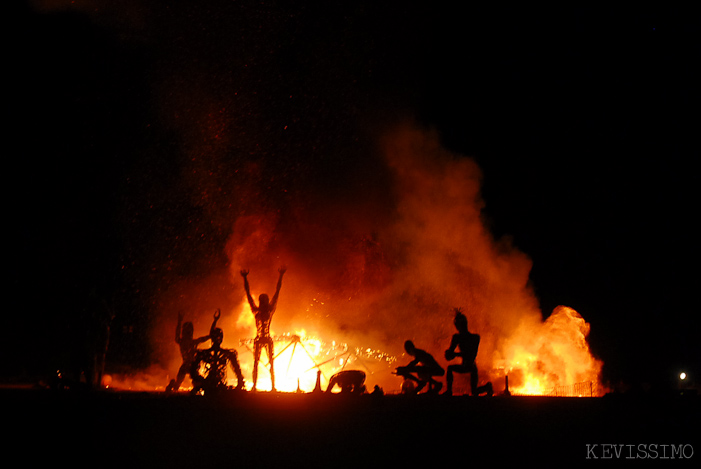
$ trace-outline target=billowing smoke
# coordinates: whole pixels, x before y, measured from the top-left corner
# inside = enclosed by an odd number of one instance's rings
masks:
[[[226,346],[238,348],[243,358],[248,352],[237,341],[255,336],[251,314],[246,305],[240,270],[248,268],[253,296],[274,291],[279,266],[288,267],[272,329],[274,334],[303,330],[325,340],[345,341],[355,346],[375,348],[401,358],[403,341],[411,338],[417,346],[431,352],[446,366],[442,356],[453,332],[453,309],[460,306],[467,315],[470,330],[482,336],[477,362],[484,379],[502,380],[504,374],[512,373],[511,386],[526,386],[527,377],[537,371],[540,386],[549,387],[597,378],[600,367],[589,355],[585,339],[589,327],[574,310],[554,315],[545,323],[528,279],[532,261],[505,239],[495,241],[485,222],[480,189],[482,174],[473,159],[443,149],[437,134],[410,124],[399,125],[385,133],[378,141],[377,151],[388,177],[375,206],[362,194],[299,203],[310,195],[294,195],[276,210],[243,213],[231,220],[231,228],[224,249],[229,261],[227,267],[194,281],[186,281],[172,288],[173,297],[162,304],[172,312],[156,331],[160,341],[172,335],[175,308],[186,308],[196,320],[196,330],[206,333],[213,310],[222,307]],[[387,383],[391,378],[386,371],[372,377],[376,382]],[[166,341],[165,350],[175,351],[174,343]],[[236,190],[237,198],[248,195]],[[582,369],[572,369],[572,360]]]

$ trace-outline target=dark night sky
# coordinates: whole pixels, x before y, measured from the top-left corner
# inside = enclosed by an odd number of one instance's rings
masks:
[[[607,379],[666,383],[682,365],[700,374],[696,294],[699,256],[696,232],[698,101],[699,27],[684,9],[627,10],[563,7],[552,9],[477,7],[454,9],[381,2],[325,2],[323,7],[289,7],[270,2],[209,1],[205,6],[163,6],[170,2],[125,2],[124,8],[104,7],[96,13],[80,7],[39,11],[27,8],[19,14],[15,44],[23,46],[9,69],[15,83],[8,93],[14,103],[9,163],[13,272],[9,293],[15,300],[10,322],[11,347],[25,349],[24,327],[57,335],[70,319],[73,306],[91,287],[120,298],[123,326],[139,321],[139,311],[157,281],[143,260],[166,256],[152,243],[177,233],[185,237],[200,229],[211,242],[206,246],[173,248],[174,268],[191,272],[225,260],[220,248],[231,227],[204,222],[205,214],[178,190],[181,172],[194,150],[217,152],[222,138],[243,157],[242,164],[269,161],[277,178],[323,193],[359,166],[374,164],[364,160],[362,130],[406,114],[439,131],[447,148],[475,158],[484,172],[485,214],[496,237],[507,235],[534,261],[531,279],[545,313],[561,303],[578,309],[592,325],[591,346],[604,361]],[[23,353],[27,366],[9,366],[8,374],[38,366],[41,348]],[[233,122],[240,131],[222,136],[216,131]],[[132,265],[130,276],[123,273],[121,265]]]

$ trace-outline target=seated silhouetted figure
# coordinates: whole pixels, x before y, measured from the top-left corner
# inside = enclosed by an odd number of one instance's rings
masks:
[[[415,358],[408,365],[396,368],[396,374],[412,381],[416,382],[417,386],[414,392],[419,393],[428,383],[429,387],[427,393],[433,394],[438,393],[443,384],[435,380],[434,376],[443,376],[445,373],[444,369],[439,365],[431,354],[421,349],[416,348],[412,341],[407,340],[404,345],[405,351]]]
[[[449,361],[460,357],[463,363],[448,365],[446,378],[447,386],[445,393],[447,395],[452,395],[452,389],[454,377],[453,373],[470,373],[471,394],[474,396],[485,393],[491,396],[493,391],[491,382],[478,387],[478,371],[475,361],[481,337],[477,334],[473,334],[468,331],[468,322],[466,316],[461,312],[460,308],[455,308],[455,313],[454,325],[459,333],[453,335],[450,346],[445,352],[445,358]]]
[[[345,394],[350,393],[357,394],[361,394],[366,391],[366,387],[364,384],[366,377],[365,371],[357,370],[343,370],[333,375],[329,382],[326,392],[331,392],[333,388],[337,385],[341,388],[341,393]]]
[[[221,344],[223,340],[223,331],[219,328],[215,328],[211,334],[212,346],[208,349],[198,351],[192,364],[191,375],[193,382],[193,395],[203,391],[205,395],[210,395],[222,390],[227,389],[227,375],[226,371],[228,365],[231,367],[235,373],[237,378],[237,384],[236,389],[243,389],[244,381],[240,366],[238,360],[236,351],[222,348]],[[205,377],[200,374],[200,369],[203,364],[206,373]]]
[[[183,324],[183,312],[178,313],[178,321],[175,334],[175,341],[179,346],[182,359],[182,363],[177,374],[176,379],[171,380],[165,391],[172,392],[177,391],[180,387],[185,377],[190,371],[192,367],[192,363],[198,351],[198,345],[210,339],[211,332],[215,329],[217,322],[220,317],[221,313],[218,308],[214,314],[214,318],[210,330],[210,335],[194,338],[194,330],[193,323],[188,321]]]

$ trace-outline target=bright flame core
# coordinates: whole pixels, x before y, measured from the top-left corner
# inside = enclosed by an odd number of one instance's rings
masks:
[[[322,391],[326,390],[330,378],[336,373],[346,368],[363,370],[369,376],[378,371],[385,371],[396,359],[389,355],[369,348],[363,350],[351,347],[347,344],[334,342],[327,343],[316,337],[310,336],[303,330],[298,330],[294,334],[288,333],[273,337],[275,345],[274,359],[275,381],[276,391],[287,392],[311,392],[316,388],[318,379]],[[272,383],[268,359],[263,351],[259,365],[257,390],[268,391],[272,389]],[[245,353],[239,354],[241,366],[245,376],[251,376],[253,371],[253,359],[252,340],[242,340],[241,344],[245,349]],[[252,389],[252,381],[246,381],[246,389]],[[235,385],[235,379],[227,384]]]

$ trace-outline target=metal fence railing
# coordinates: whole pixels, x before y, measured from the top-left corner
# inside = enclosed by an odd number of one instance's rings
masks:
[[[556,386],[546,392],[537,395],[557,397],[594,397],[598,396],[598,384],[592,381],[584,381],[586,382],[581,382],[570,385]],[[537,394],[534,394],[513,392],[512,395],[527,396],[533,396]]]

